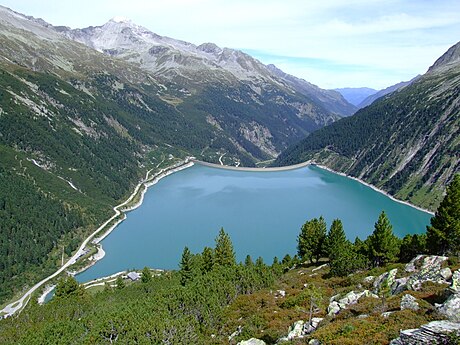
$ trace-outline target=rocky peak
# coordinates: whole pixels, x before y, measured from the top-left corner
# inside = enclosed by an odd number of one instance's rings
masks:
[[[449,48],[442,56],[437,59],[433,65],[429,68],[428,72],[432,72],[441,69],[445,69],[449,68],[453,65],[458,65],[460,62],[460,42],[458,42],[458,43]]]
[[[203,52],[212,54],[217,55],[221,53],[222,53],[222,49],[215,44],[213,43],[203,43],[197,47],[197,50],[203,51]]]

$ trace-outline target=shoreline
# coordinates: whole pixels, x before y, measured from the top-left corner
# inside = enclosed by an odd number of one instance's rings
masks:
[[[145,178],[138,183],[134,190],[125,201],[113,207],[115,214],[106,221],[87,237],[85,239],[73,256],[68,259],[65,264],[52,274],[35,284],[23,294],[21,298],[10,303],[3,308],[0,313],[4,313],[3,318],[10,317],[16,313],[21,311],[28,303],[33,293],[44,284],[50,280],[56,277],[78,261],[87,252],[85,249],[90,242],[97,244],[114,230],[114,228],[126,218],[126,213],[140,206],[141,205],[146,191],[148,187],[156,183],[163,178],[175,172],[185,169],[194,165],[192,157],[187,157],[186,159],[168,167],[160,170],[157,174],[150,178],[149,175],[152,170],[147,171]],[[125,209],[121,209],[133,200],[142,186],[147,186],[142,191],[140,200],[133,205]],[[100,237],[94,238],[114,220],[121,215],[122,213],[123,217],[117,221]],[[71,274],[76,274],[84,271],[96,263],[98,261],[94,261],[77,272],[71,272]]]
[[[334,170],[328,167],[321,164],[319,164],[313,161],[308,161],[311,163],[308,165],[313,165],[338,175],[346,177],[356,181],[372,189],[377,192],[382,194],[394,201],[416,209],[434,216],[435,213],[431,211],[402,200],[398,199],[387,192],[383,190],[356,177],[340,172]]]

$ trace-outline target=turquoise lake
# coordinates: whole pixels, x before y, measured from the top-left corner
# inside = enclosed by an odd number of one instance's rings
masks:
[[[82,282],[108,275],[127,269],[149,267],[167,269],[177,269],[184,246],[188,246],[192,252],[201,252],[205,246],[214,246],[214,240],[221,226],[230,234],[239,262],[249,253],[255,260],[260,255],[269,264],[275,255],[280,259],[287,253],[296,254],[296,239],[302,225],[306,220],[323,215],[329,227],[334,218],[342,219],[348,238],[353,241],[357,235],[363,240],[370,234],[381,210],[385,210],[392,224],[395,234],[401,237],[408,233],[422,233],[429,222],[431,215],[393,200],[354,180],[330,172],[315,166],[309,166],[289,171],[261,172],[234,171],[208,167],[197,164],[192,167],[173,174],[161,180],[147,191],[143,205],[128,213],[128,218],[101,242],[107,256],[76,277]]]

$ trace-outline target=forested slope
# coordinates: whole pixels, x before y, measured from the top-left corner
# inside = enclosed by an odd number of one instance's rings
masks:
[[[309,160],[325,165],[335,170],[355,176],[384,190],[399,198],[433,210],[439,204],[446,186],[460,169],[460,63],[455,60],[431,70],[410,85],[377,101],[371,105],[357,112],[354,116],[339,121],[310,135],[301,142],[282,153],[274,164],[278,165],[287,165]]]

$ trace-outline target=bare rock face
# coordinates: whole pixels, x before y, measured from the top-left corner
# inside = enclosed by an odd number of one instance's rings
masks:
[[[447,344],[448,338],[448,333],[455,332],[460,335],[460,323],[451,322],[447,321],[434,321],[415,329],[402,330],[399,337],[391,341],[389,345],[415,345],[430,344],[434,345],[439,344]]]

